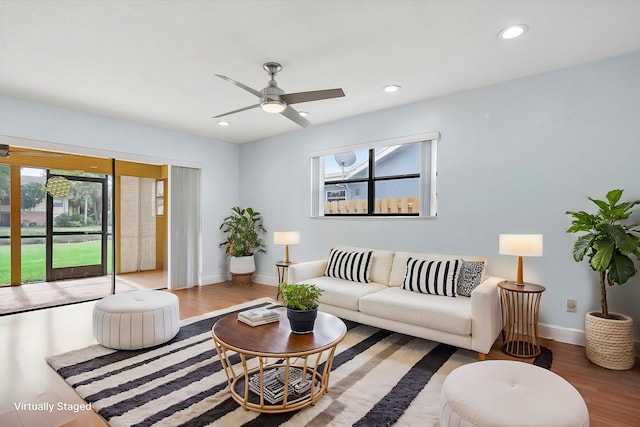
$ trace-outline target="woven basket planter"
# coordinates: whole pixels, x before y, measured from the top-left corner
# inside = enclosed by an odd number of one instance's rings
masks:
[[[609,314],[616,316],[616,319],[607,319],[596,316],[597,312],[587,312],[585,318],[586,357],[593,363],[604,368],[615,370],[627,370],[632,368],[635,362],[634,345],[633,322],[632,318],[623,314],[611,313]]]

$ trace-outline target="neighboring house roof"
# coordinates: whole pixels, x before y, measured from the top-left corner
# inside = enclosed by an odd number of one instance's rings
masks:
[[[342,171],[334,172],[325,174],[325,179],[329,180],[348,179],[356,177],[360,173],[366,170],[368,166],[368,158],[365,159],[344,170],[344,178]],[[376,152],[375,159],[376,164],[386,161],[389,157],[388,156],[398,149],[400,145],[385,147]]]

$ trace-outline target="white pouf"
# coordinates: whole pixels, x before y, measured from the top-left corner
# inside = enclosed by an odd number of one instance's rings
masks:
[[[93,328],[94,336],[101,345],[111,348],[128,350],[145,348],[155,346],[166,342],[173,338],[179,331],[179,301],[176,295],[167,292],[152,290],[146,291],[134,291],[112,295],[97,302],[93,311]]]
[[[586,405],[581,395],[572,385],[559,376],[546,369],[518,361],[484,361],[464,365],[451,372],[445,379],[441,392],[440,426],[471,427],[538,427],[543,426],[566,427],[589,427],[589,417]]]

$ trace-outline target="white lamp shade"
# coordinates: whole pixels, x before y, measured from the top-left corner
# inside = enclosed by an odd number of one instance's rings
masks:
[[[300,243],[300,236],[299,232],[295,231],[286,231],[284,232],[274,232],[274,244],[289,245],[294,245]]]
[[[543,235],[539,234],[499,234],[499,253],[503,255],[524,256],[533,256],[538,257],[543,256]]]

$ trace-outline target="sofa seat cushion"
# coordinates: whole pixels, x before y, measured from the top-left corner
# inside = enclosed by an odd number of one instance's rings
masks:
[[[323,290],[320,300],[321,303],[340,307],[351,310],[357,311],[359,306],[359,298],[369,294],[377,292],[387,288],[387,286],[379,283],[371,282],[366,284],[362,283],[352,282],[336,278],[324,276],[304,281],[304,283],[314,284]]]
[[[422,294],[395,287],[390,287],[381,291],[364,296],[360,299],[359,308],[360,312],[370,315],[433,329],[464,336],[471,335],[471,299],[467,297],[460,297],[452,298],[444,296]]]

